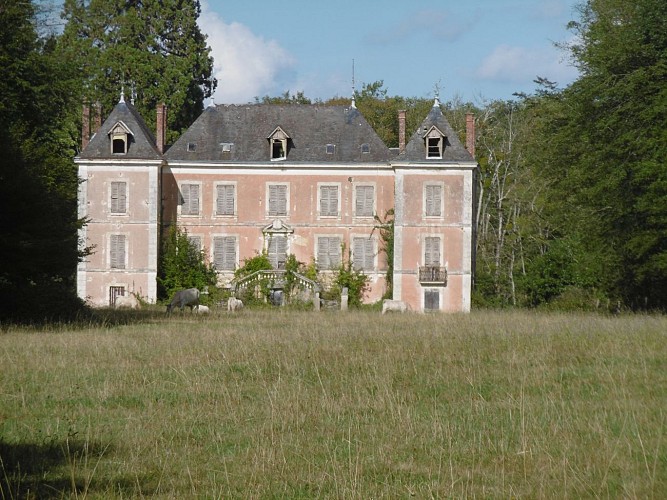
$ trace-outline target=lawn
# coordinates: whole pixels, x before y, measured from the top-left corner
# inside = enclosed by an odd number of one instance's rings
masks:
[[[292,498],[601,497],[667,498],[667,317],[642,315],[615,316],[475,311],[467,315],[433,315],[288,311],[276,309],[202,316],[143,314],[125,324],[71,328],[61,325],[48,329],[5,329],[0,335],[0,484],[2,499],[60,497],[93,498],[147,497],[156,498]]]

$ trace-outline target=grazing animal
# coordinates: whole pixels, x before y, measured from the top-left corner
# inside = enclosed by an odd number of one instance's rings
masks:
[[[170,314],[174,307],[179,307],[182,312],[184,307],[189,306],[192,313],[193,308],[197,308],[198,310],[200,293],[197,288],[189,288],[191,289],[180,290],[175,293],[169,305],[167,305],[167,313]]]
[[[382,315],[389,311],[405,312],[408,310],[408,306],[405,302],[398,300],[384,299],[382,306]]]
[[[203,305],[199,305],[197,311],[198,314],[209,314],[210,312],[210,310],[208,306]]]
[[[118,309],[122,308],[139,309],[141,308],[141,304],[134,293],[130,293],[127,295],[120,295],[115,298],[114,308]]]
[[[230,312],[236,311],[240,311],[243,307],[243,302],[239,299],[234,298],[236,297],[230,297],[228,301],[227,307]]]

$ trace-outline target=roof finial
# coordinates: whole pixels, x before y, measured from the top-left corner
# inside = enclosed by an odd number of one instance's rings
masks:
[[[434,85],[435,95],[433,107],[439,107],[440,105],[439,97],[440,91],[440,81],[439,81]]]
[[[125,103],[124,89],[124,85],[121,86],[121,91],[119,103]]]
[[[354,73],[355,69],[354,66],[354,59],[352,59],[352,93],[351,108],[356,109],[355,94],[356,90],[355,89],[355,78]]]
[[[137,95],[134,82],[132,82],[131,88],[131,92],[130,96],[131,96],[130,102],[133,106],[135,104],[135,100]]]

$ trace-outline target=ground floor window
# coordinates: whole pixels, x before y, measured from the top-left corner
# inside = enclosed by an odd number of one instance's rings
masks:
[[[109,289],[109,303],[110,307],[114,307],[118,296],[124,296],[125,294],[125,287],[123,286],[111,286]]]
[[[435,310],[440,310],[440,291],[436,289],[428,289],[424,291],[424,311]]]

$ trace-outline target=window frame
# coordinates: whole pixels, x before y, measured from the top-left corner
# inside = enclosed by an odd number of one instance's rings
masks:
[[[108,269],[115,270],[123,270],[128,269],[128,263],[127,259],[129,254],[128,250],[129,240],[127,233],[109,233],[107,240],[108,246]],[[117,255],[120,250],[123,255]]]
[[[285,269],[285,265],[289,252],[289,239],[287,233],[274,233],[270,232],[265,234],[265,248],[270,262],[274,269]],[[284,242],[284,247],[281,252],[280,248],[272,249],[272,244],[274,241],[278,245],[278,241]],[[275,258],[272,258],[272,253],[275,249]],[[280,260],[281,255],[284,256],[284,261]],[[282,261],[283,266],[279,267]]]
[[[422,243],[422,249],[421,254],[422,262],[424,267],[442,267],[442,262],[444,250],[443,247],[443,236],[438,234],[432,235],[428,234],[423,236]],[[434,249],[437,250],[437,259],[435,259],[433,255],[434,246],[433,240],[437,240],[437,247]]]
[[[182,181],[179,185],[179,216],[190,217],[201,217],[202,201],[202,187],[201,182],[193,181]],[[192,192],[188,192],[188,199],[184,195],[184,186],[188,186],[188,190],[192,189],[193,185],[197,187],[197,212],[192,214],[189,209],[185,213],[184,208],[186,204],[190,207],[192,203],[190,197]],[[180,203],[182,199],[183,203]]]
[[[375,183],[356,183],[353,185],[354,193],[354,217],[359,218],[367,218],[372,219],[376,213],[376,187]],[[370,188],[371,190],[370,209],[370,213],[366,213],[366,209],[361,212],[363,213],[359,213],[358,208],[360,203],[359,196],[361,191],[365,191]],[[362,204],[365,208],[368,202],[368,199],[365,195]]]
[[[352,235],[351,242],[352,255],[351,257],[353,269],[364,272],[375,272],[377,268],[377,263],[376,259],[377,255],[377,243],[376,238],[362,235]],[[359,252],[358,244],[363,244],[363,257],[362,255],[363,262],[361,266],[357,266],[359,258],[358,252]]]
[[[428,218],[437,218],[439,219],[444,218],[444,195],[445,191],[444,182],[432,181],[427,181],[423,183],[422,195],[423,217]],[[435,188],[439,188],[439,203],[436,204],[434,201],[429,201],[429,190]],[[430,198],[433,199],[432,194]]]
[[[214,202],[213,213],[215,217],[224,218],[237,217],[237,194],[238,190],[237,187],[237,183],[233,181],[229,181],[227,182],[217,182],[214,187],[215,193]],[[232,213],[220,213],[218,210],[220,206],[220,187],[231,187],[233,199],[231,205]],[[229,205],[229,202],[226,204]]]
[[[290,209],[290,182],[267,182],[265,189],[265,197],[266,201],[265,214],[266,218],[285,217],[289,217]],[[284,213],[282,213],[278,210],[271,211],[271,199],[272,201],[271,193],[271,189],[273,186],[285,188],[284,207]]]
[[[317,210],[318,218],[327,219],[336,219],[341,217],[341,183],[337,182],[323,182],[317,184]],[[324,192],[328,192],[332,188],[336,188],[336,197],[335,201],[336,205],[336,209],[335,213],[331,212],[323,213],[322,207],[325,202]],[[327,195],[326,199],[330,205],[333,196]]]
[[[343,238],[341,235],[329,234],[323,234],[321,235],[316,235],[315,240],[315,250],[317,269],[321,271],[334,271],[342,264],[342,246]],[[322,248],[324,239],[326,242],[327,249],[326,254],[327,265],[325,268],[321,258],[320,249]],[[337,248],[335,256],[337,260],[336,262],[332,264],[332,253],[331,251],[333,243]]]
[[[128,215],[128,197],[128,182],[125,180],[114,180],[109,181],[109,214],[112,216],[124,216]],[[120,184],[124,184],[124,187],[122,195],[123,211],[119,210],[118,208],[114,210],[114,199],[119,200],[122,198],[117,194],[115,199],[114,196],[114,185],[118,185]]]
[[[233,272],[239,267],[239,239],[237,234],[217,234],[212,237],[211,261],[214,265],[217,272]],[[230,258],[224,247],[230,242],[233,242],[233,263],[230,262]],[[218,266],[218,251],[222,252],[220,257],[221,261],[221,267]],[[217,246],[221,242],[222,247]]]

